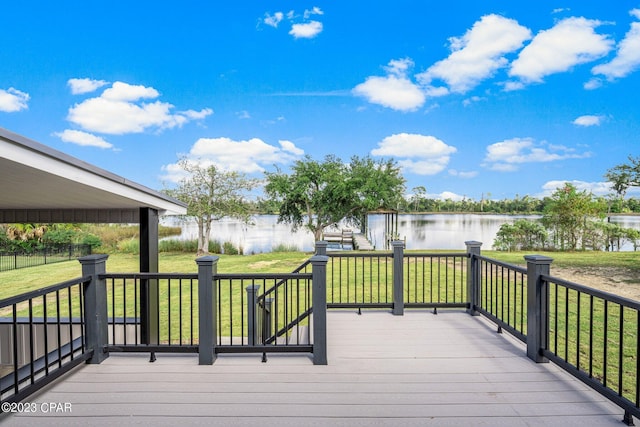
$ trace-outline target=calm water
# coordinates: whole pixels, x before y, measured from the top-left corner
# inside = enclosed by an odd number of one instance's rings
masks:
[[[534,215],[489,215],[467,214],[424,214],[420,215],[398,215],[398,233],[401,239],[406,239],[407,249],[465,249],[464,241],[473,240],[483,242],[483,249],[490,249],[496,234],[502,224],[514,221],[519,218],[540,218]],[[213,224],[211,238],[223,242],[229,241],[237,247],[242,247],[245,254],[268,252],[275,246],[284,245],[308,252],[313,251],[314,241],[312,233],[301,230],[293,233],[288,224],[277,224],[277,215],[258,215],[253,217],[251,224],[243,224],[239,221],[231,219],[224,219]],[[385,235],[385,218],[381,215],[369,215],[370,230],[368,238],[379,249],[384,249]],[[611,221],[619,224],[624,227],[640,229],[640,216],[611,217]],[[175,224],[182,226],[182,233],[178,238],[185,240],[197,240],[197,226],[192,222]],[[634,250],[629,244],[624,250]],[[164,220],[168,223],[172,220]]]

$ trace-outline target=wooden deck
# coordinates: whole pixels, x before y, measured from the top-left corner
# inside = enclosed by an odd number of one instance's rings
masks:
[[[196,355],[159,355],[155,363],[148,363],[148,355],[113,354],[102,365],[85,365],[30,400],[39,404],[58,403],[71,405],[71,412],[56,414],[42,413],[15,415],[0,419],[2,426],[113,426],[146,425],[161,426],[194,425],[247,426],[545,426],[621,426],[623,411],[552,364],[535,364],[525,357],[523,345],[506,334],[497,334],[494,327],[479,317],[472,317],[462,312],[407,311],[404,316],[394,316],[387,312],[365,312],[360,316],[353,311],[328,313],[329,366],[314,366],[307,355],[270,355],[267,363],[261,363],[259,355],[237,356],[221,355],[213,366],[198,366]]]

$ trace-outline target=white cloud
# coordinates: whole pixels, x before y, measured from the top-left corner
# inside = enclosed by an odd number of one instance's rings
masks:
[[[584,89],[587,90],[593,90],[598,88],[602,86],[602,80],[598,78],[592,78],[583,85]]]
[[[592,73],[596,75],[604,75],[608,80],[612,80],[624,77],[636,70],[640,65],[640,22],[633,22],[630,29],[626,34],[624,39],[620,42],[617,49],[617,53],[614,59],[607,63],[593,67]],[[640,20],[640,9],[633,9],[630,14]]]
[[[67,84],[70,88],[72,94],[83,94],[92,92],[108,84],[108,82],[103,80],[95,80],[87,78],[73,78],[68,80]]]
[[[280,22],[283,20],[284,16],[283,12],[276,12],[272,15],[268,14],[270,13],[265,13],[265,17],[262,21],[267,25],[277,28]]]
[[[296,38],[313,38],[323,31],[323,24],[318,21],[312,21],[305,23],[293,24],[289,34]]]
[[[476,171],[460,171],[453,169],[449,169],[451,170],[448,170],[449,175],[454,176],[465,179],[475,178],[478,174],[478,172]]]
[[[246,110],[244,110],[237,112],[236,115],[239,119],[250,119],[251,117],[250,113]]]
[[[304,155],[304,150],[301,149],[295,146],[296,145],[292,142],[287,140],[280,140],[279,143],[282,149],[283,150],[292,154],[296,156],[300,156]]]
[[[102,98],[113,101],[135,101],[141,99],[153,99],[159,97],[159,92],[155,89],[151,87],[146,87],[142,85],[132,85],[121,82],[114,82],[112,87],[105,90],[101,96]]]
[[[448,164],[450,159],[450,154],[456,153],[457,149],[432,136],[428,136],[417,134],[400,133],[389,136],[378,143],[378,148],[372,149],[371,154],[375,156],[386,156],[399,158],[398,163],[405,171],[421,175],[434,175],[444,170]]]
[[[309,39],[315,37],[323,31],[323,23],[317,20],[308,20],[313,16],[321,16],[325,14],[320,7],[315,6],[311,9],[305,9],[302,15],[296,14],[294,10],[292,10],[285,14],[281,10],[272,14],[266,12],[262,21],[265,24],[276,29],[285,18],[291,23],[291,27],[289,34],[295,38],[305,38]]]
[[[504,55],[521,48],[524,42],[532,37],[530,30],[520,25],[514,20],[503,17],[499,15],[492,14],[484,16],[478,21],[461,37],[453,37],[449,39],[452,53],[445,59],[437,62],[423,73],[416,76],[423,85],[430,86],[433,80],[438,79],[446,83],[452,92],[464,93],[475,87],[483,80],[491,76],[499,69],[506,66],[508,62]]]
[[[580,17],[571,17],[560,21],[550,29],[539,32],[528,46],[523,49],[516,60],[512,63],[509,73],[510,77],[516,77],[527,83],[541,82],[544,77],[552,74],[567,71],[577,65],[593,61],[606,55],[613,48],[613,40],[606,35],[597,34],[594,29],[603,24],[596,20],[591,20]]]
[[[190,161],[205,166],[214,165],[220,169],[245,173],[255,173],[265,171],[263,165],[286,164],[298,158],[304,154],[303,150],[295,146],[292,142],[284,140],[279,141],[280,148],[266,143],[257,137],[249,140],[236,141],[225,137],[218,138],[201,138],[197,140],[186,157]],[[183,175],[178,163],[164,166],[163,170],[167,173],[163,178],[176,183]]]
[[[0,89],[0,112],[17,112],[28,108],[28,102],[30,98],[29,94],[22,92],[12,87],[6,90]]]
[[[524,88],[525,86],[522,82],[518,81],[508,81],[502,84],[505,92],[520,90]]]
[[[70,130],[68,129],[61,132],[54,133],[55,136],[59,137],[62,141],[82,146],[88,146],[102,148],[104,149],[113,148],[113,145],[102,138],[89,133],[84,132],[76,130]]]
[[[585,191],[593,193],[594,195],[601,196],[609,194],[612,192],[611,187],[611,183],[607,182],[588,182],[577,180],[551,180],[542,185],[543,192],[535,196],[541,198],[550,196],[558,189],[564,187],[566,183],[569,183],[576,187],[577,191]]]
[[[111,87],[106,89],[99,97],[89,98],[75,105],[69,109],[67,119],[87,131],[108,134],[116,134],[139,133],[149,130],[160,130],[178,127],[192,120],[200,120],[213,113],[211,109],[206,108],[200,111],[189,110],[175,113],[170,112],[175,107],[168,103],[159,101],[151,102],[142,102],[143,99],[155,99],[160,95],[156,89],[139,85],[131,85],[121,82],[115,82]]]
[[[205,108],[200,111],[190,110],[183,111],[178,114],[182,114],[190,119],[195,120],[199,120],[203,119],[212,114],[213,114],[213,110],[209,108]]]
[[[366,98],[369,102],[397,110],[404,111],[412,111],[422,106],[426,99],[425,95],[416,84],[410,81],[407,77],[408,70],[413,66],[413,62],[409,58],[397,60],[391,60],[385,69],[389,75],[385,77],[371,76],[366,79],[365,82],[358,85],[353,89],[353,94]]]
[[[589,127],[590,126],[599,126],[602,122],[604,120],[604,116],[596,115],[584,115],[575,119],[572,123],[579,126]]]
[[[438,200],[446,200],[461,201],[465,199],[467,197],[448,191],[444,191],[438,194],[428,194],[427,197],[430,198],[434,198]]]
[[[558,160],[586,158],[591,156],[590,152],[582,153],[576,153],[574,149],[561,146],[552,145],[545,143],[536,144],[532,138],[514,138],[489,145],[482,166],[486,167],[492,170],[506,172],[514,171],[518,169],[518,165],[526,163],[560,161]]]
[[[310,10],[305,10],[303,15],[305,19],[307,19],[313,15],[323,15],[324,13],[319,7],[315,6]]]
[[[463,106],[467,107],[473,104],[478,102],[485,101],[487,98],[482,97],[478,96],[473,96],[462,101],[463,105]]]

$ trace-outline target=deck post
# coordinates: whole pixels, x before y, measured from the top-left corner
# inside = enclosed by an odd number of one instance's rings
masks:
[[[469,303],[469,307],[466,312],[471,315],[476,316],[479,314],[476,309],[480,304],[480,292],[481,290],[480,285],[481,279],[480,262],[477,258],[481,253],[481,249],[482,243],[475,241],[466,241],[465,243],[468,256],[469,256],[467,268],[467,296]]]
[[[246,306],[247,314],[248,336],[248,346],[255,346],[258,329],[258,316],[257,297],[256,295],[260,288],[260,285],[253,284],[246,287],[247,301],[247,308]]]
[[[108,325],[107,298],[105,280],[98,276],[106,272],[106,261],[109,255],[99,254],[82,257],[79,260],[82,266],[82,276],[91,276],[91,280],[85,285],[84,292],[84,317],[87,348],[93,350],[93,356],[86,362],[90,364],[99,364],[109,356],[107,349],[108,345]]]
[[[316,241],[315,244],[315,254],[318,255],[326,255],[327,253],[328,242],[326,241]]]
[[[545,363],[549,360],[542,355],[541,350],[547,346],[548,318],[547,308],[548,290],[548,286],[546,282],[541,279],[541,275],[549,275],[550,271],[550,265],[554,259],[549,257],[538,255],[528,255],[524,257],[527,262],[527,338],[526,342],[527,348],[527,356],[531,359],[538,363]]]
[[[159,270],[159,263],[158,252],[159,220],[158,211],[151,208],[140,208],[140,218],[139,222],[140,234],[139,241],[140,257],[139,262],[140,272],[145,273],[157,273]],[[151,345],[157,345],[159,336],[159,292],[157,279],[141,279],[140,286],[140,309],[141,323],[140,327],[141,341],[146,344]]]
[[[215,256],[205,256],[195,260],[198,266],[198,294],[199,316],[199,365],[209,365],[213,364],[216,358],[215,345],[217,340],[216,333],[216,294],[214,277],[217,272],[217,264],[219,257]]]
[[[312,302],[313,324],[313,365],[327,365],[327,312],[326,267],[328,259],[327,255],[314,255],[310,260],[312,267]]]
[[[403,280],[404,242],[402,241],[391,241],[393,252],[393,308],[392,313],[395,315],[404,315],[404,291]]]

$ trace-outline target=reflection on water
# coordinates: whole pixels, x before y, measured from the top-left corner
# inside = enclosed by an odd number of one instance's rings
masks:
[[[502,224],[515,221],[520,218],[533,219],[541,217],[536,215],[491,215],[469,214],[421,214],[417,215],[401,214],[398,218],[398,236],[406,241],[407,249],[465,249],[465,241],[473,240],[483,242],[483,249],[490,249],[496,234]],[[213,223],[211,236],[212,240],[223,242],[231,242],[234,246],[242,248],[245,254],[268,252],[277,246],[293,247],[306,252],[312,252],[314,245],[313,234],[303,229],[292,232],[289,225],[277,223],[277,215],[257,215],[252,218],[251,224],[245,224],[233,219],[224,219]],[[370,215],[368,238],[377,249],[385,249],[385,217],[381,215]],[[166,223],[174,223],[182,227],[182,233],[178,238],[184,240],[197,240],[197,227],[194,222],[178,223],[170,219],[164,219]],[[640,216],[613,216],[610,221],[624,227],[640,229]],[[633,250],[632,245],[626,245],[622,250]]]

